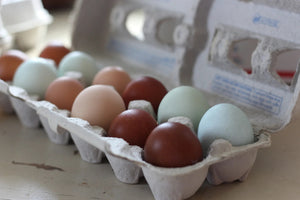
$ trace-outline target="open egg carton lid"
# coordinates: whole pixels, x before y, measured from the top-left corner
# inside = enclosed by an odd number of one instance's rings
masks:
[[[204,5],[198,0],[178,1],[180,0],[166,1],[156,1],[132,0],[121,1],[115,0],[109,1],[99,0],[84,1],[79,0],[75,7],[76,13],[72,38],[72,44],[75,49],[84,51],[89,53],[95,57],[104,65],[120,65],[130,72],[132,76],[137,76],[143,74],[150,74],[160,79],[165,84],[168,89],[178,85],[182,82],[190,82],[192,69],[195,59],[194,53],[201,49],[201,33],[202,29],[199,26],[203,19],[201,16],[207,12]]]
[[[220,1],[189,0],[184,2],[180,0],[164,1],[129,0],[112,1],[98,0],[77,0],[74,18],[74,29],[72,35],[72,44],[75,49],[87,52],[94,56],[102,65],[119,65],[129,72],[133,77],[146,74],[155,76],[160,80],[170,89],[182,84],[191,84],[208,94],[211,105],[221,102],[231,102],[243,107],[252,120],[257,117],[265,123],[255,123],[260,120],[252,121],[259,135],[255,143],[238,147],[233,147],[225,140],[217,140],[212,144],[210,153],[203,161],[191,166],[180,168],[165,168],[157,167],[145,162],[142,157],[142,148],[128,145],[123,139],[104,137],[103,128],[90,126],[86,121],[75,118],[70,118],[68,114],[58,109],[51,103],[43,101],[37,101],[28,96],[22,89],[9,86],[5,82],[0,82],[0,89],[14,99],[23,101],[32,110],[48,122],[49,129],[55,133],[68,132],[92,146],[93,161],[101,160],[101,151],[106,155],[118,179],[128,183],[137,183],[140,176],[144,175],[156,199],[168,199],[177,200],[189,198],[197,191],[207,177],[213,185],[238,180],[245,180],[255,160],[258,149],[270,146],[270,137],[268,133],[260,131],[262,127],[266,130],[275,130],[284,126],[290,119],[292,110],[297,100],[299,88],[297,81],[289,87],[276,78],[272,79],[274,74],[266,72],[256,76],[247,76],[239,70],[234,70],[233,66],[222,58],[230,45],[220,45],[215,37],[226,43],[232,41],[225,39],[232,36],[223,37],[215,33],[216,28],[228,30],[240,34],[247,34],[248,29],[241,27],[226,28],[230,22],[230,17],[227,24],[218,18],[225,17],[217,12],[233,15],[239,15],[240,20],[244,19],[251,10],[260,11],[265,15],[278,13],[290,16],[292,20],[299,21],[300,15],[277,8],[255,2],[232,0],[228,3],[241,8],[241,14],[235,6],[232,13],[232,7]],[[267,110],[249,103],[242,101],[230,92],[223,94],[226,88],[222,88],[223,82],[217,84],[221,75],[221,80],[225,79],[224,84],[239,81],[249,87],[265,91],[273,98],[271,102],[278,103],[276,98],[279,92],[284,100],[279,108],[279,114],[273,114],[273,109]],[[139,14],[144,13],[145,20],[141,29],[144,34],[135,36],[128,30],[131,13]],[[286,44],[297,46],[297,40],[292,41],[289,34],[278,38],[275,34],[264,49],[276,47]],[[269,74],[265,79],[260,77],[265,74]],[[79,150],[81,156],[87,152]],[[215,63],[224,63],[221,67]],[[226,81],[227,76],[232,79]],[[236,88],[240,84],[233,84]],[[289,107],[287,102],[292,103]],[[265,51],[256,51],[260,53]]]
[[[300,19],[299,9],[300,5],[299,1],[281,1],[259,0],[248,1],[234,0],[227,1],[214,1],[211,6],[207,22],[208,39],[205,47],[202,53],[198,56],[193,73],[193,84],[197,87],[202,89],[211,97],[210,100],[214,104],[226,101],[236,103],[246,111],[253,124],[260,129],[275,132],[285,127],[291,120],[294,108],[298,98],[300,85],[299,80],[299,58],[293,69],[294,76],[288,84],[280,77],[275,68],[276,60],[279,55],[290,50],[299,50],[300,46],[299,34],[300,29],[295,26]],[[246,39],[255,39],[258,43],[251,56],[251,67],[248,73],[241,67],[239,67],[230,60],[230,52],[236,42],[248,40]]]

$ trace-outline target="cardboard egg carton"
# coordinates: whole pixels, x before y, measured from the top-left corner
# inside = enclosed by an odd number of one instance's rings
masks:
[[[192,80],[192,84],[204,92],[207,96],[211,105],[223,102],[228,102],[236,104],[248,114],[255,130],[255,143],[234,148],[229,142],[221,139],[214,142],[210,147],[209,153],[202,162],[189,166],[180,168],[164,168],[151,165],[143,160],[143,151],[140,147],[128,145],[123,139],[106,137],[105,131],[100,127],[90,125],[87,121],[76,118],[71,118],[68,112],[60,110],[54,105],[45,101],[37,101],[33,96],[29,96],[23,89],[11,86],[0,80],[0,90],[9,97],[20,120],[27,127],[38,127],[42,123],[51,141],[67,145],[70,137],[72,137],[82,159],[92,163],[98,163],[106,156],[115,174],[116,178],[125,183],[138,183],[141,176],[144,176],[155,198],[159,200],[177,200],[190,198],[201,186],[205,178],[212,184],[219,184],[238,180],[242,181],[246,179],[255,161],[258,150],[271,145],[271,138],[269,132],[275,132],[284,127],[290,121],[299,93],[298,72],[290,86],[286,85],[270,68],[272,63],[271,55],[275,52],[289,48],[298,48],[299,38],[296,38],[297,29],[287,29],[292,26],[285,23],[300,21],[299,13],[289,13],[290,9],[286,7],[287,3],[281,3],[269,5],[269,1],[250,1],[229,0],[225,2],[208,0],[183,2],[179,0],[169,1],[153,1],[131,0],[115,1],[93,0],[85,1],[77,1],[74,20],[73,43],[75,49],[85,51],[93,55],[104,55],[96,58],[105,65],[120,65],[130,72],[133,77],[146,74],[150,74],[162,80],[170,88],[174,87]],[[227,56],[230,46],[233,41],[250,37],[258,37],[261,41],[252,56],[253,66],[253,73],[249,75],[229,62]],[[126,16],[136,9],[144,9],[152,15],[147,15],[143,28],[145,40],[141,41],[137,38],[132,37],[123,26],[126,21]],[[171,45],[157,37],[158,25],[161,21],[171,16],[181,20],[180,23],[173,26],[171,35],[176,38],[178,33],[176,29],[178,24],[180,36],[188,30],[186,41],[179,36],[179,42],[175,39]],[[130,108],[144,109],[153,114],[152,108],[144,102],[133,102]],[[148,60],[137,58],[144,53],[153,58],[162,58],[152,63]],[[177,61],[159,73],[161,68],[171,57]],[[182,123],[189,124],[187,119],[177,119]],[[124,51],[126,47],[139,53]],[[195,61],[192,67],[187,65]],[[189,29],[181,29],[183,25]],[[284,20],[287,16],[291,20]],[[98,21],[94,25],[91,21]],[[279,27],[272,27],[275,23]],[[169,29],[166,34],[171,34]],[[151,17],[157,12],[157,16]]]
[[[137,146],[132,146],[123,140],[124,139],[107,137],[105,131],[100,127],[92,126],[86,121],[81,119],[69,117],[64,110],[60,110],[54,105],[45,101],[37,101],[31,98],[25,91],[20,88],[9,86],[7,90],[16,90],[12,93],[7,94],[24,102],[23,107],[27,106],[27,111],[30,109],[35,110],[39,119],[45,119],[48,126],[51,131],[56,134],[69,133],[72,137],[78,149],[82,159],[91,163],[96,163],[101,162],[104,155],[106,156],[112,168],[117,179],[123,182],[133,184],[138,183],[141,176],[145,177],[153,193],[155,199],[184,199],[193,195],[201,186],[203,182],[207,177],[211,166],[235,158],[244,158],[241,160],[254,160],[258,149],[266,147],[270,145],[270,137],[266,132],[258,135],[255,143],[238,147],[232,147],[231,144],[224,140],[216,140],[211,146],[210,154],[202,161],[194,165],[180,168],[165,168],[153,166],[143,160],[143,149]],[[223,175],[240,179],[245,179],[252,166],[253,162],[239,166],[240,170],[235,170],[229,174]],[[143,109],[151,113],[152,109],[151,105],[147,102],[131,102],[131,108]],[[179,117],[171,120],[180,122],[191,126],[191,122],[185,118]],[[5,86],[6,82],[0,82],[1,87]]]
[[[224,140],[216,140],[211,146],[210,154],[202,161],[194,165],[180,168],[164,168],[151,165],[143,160],[143,149],[137,146],[132,146],[123,140],[124,139],[107,137],[105,131],[100,127],[92,126],[86,121],[81,119],[68,117],[54,105],[48,102],[31,100],[30,97],[25,100],[28,106],[35,109],[39,115],[49,120],[48,123],[51,130],[59,134],[57,131],[59,128],[66,131],[71,134],[78,149],[82,159],[91,163],[96,163],[101,162],[104,155],[106,156],[112,168],[117,179],[125,183],[133,184],[137,184],[141,176],[144,176],[152,191],[155,199],[185,199],[193,195],[201,186],[203,182],[207,177],[212,165],[233,159],[238,158],[238,161],[252,160],[252,163],[247,162],[240,165],[233,171],[229,174],[219,174],[235,180],[239,179],[244,180],[247,176],[254,162],[258,149],[270,146],[270,136],[266,133],[259,134],[256,139],[255,143],[238,147],[232,147],[231,144]],[[183,124],[185,122],[179,119]],[[187,121],[186,124],[192,124]]]

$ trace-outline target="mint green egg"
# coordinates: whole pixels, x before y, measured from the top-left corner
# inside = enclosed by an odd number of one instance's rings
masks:
[[[93,57],[92,58],[89,54],[79,51],[73,51],[66,55],[61,61],[58,68],[58,75],[61,76],[65,75],[66,72],[73,71],[81,73],[85,82],[87,85],[91,85],[94,77],[95,75],[99,70],[99,69],[96,62]]]
[[[158,123],[166,122],[169,118],[181,116],[187,117],[192,120],[195,132],[197,132],[198,125],[203,115],[208,109],[209,105],[203,93],[199,90],[193,87],[189,86],[179,86],[169,91],[162,100],[159,106],[157,115]]]
[[[42,58],[34,58],[25,61],[18,67],[13,78],[12,85],[17,86],[24,89],[30,95],[38,95],[40,99],[44,99],[45,92],[49,85],[53,80],[57,78],[57,71],[54,62],[51,60],[46,59]]]
[[[204,152],[208,152],[209,147],[214,140],[219,139],[224,139],[231,143],[234,146],[239,146],[249,144],[254,142],[254,135],[252,126],[247,116],[241,109],[234,105],[226,103],[222,103],[214,106],[209,109],[203,116],[199,124],[198,131],[198,137],[201,143]]]

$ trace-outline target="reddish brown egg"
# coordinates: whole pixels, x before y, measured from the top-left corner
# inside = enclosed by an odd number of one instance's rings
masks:
[[[202,148],[200,142],[197,137],[190,128],[182,124],[173,122],[167,122],[158,126],[152,131],[147,140],[144,149],[144,157],[145,161],[159,167],[182,167],[194,164],[202,160],[203,159]]]
[[[145,76],[138,79],[131,81],[127,86],[124,91],[122,96],[126,105],[127,106],[128,106],[129,102],[133,100],[145,100],[149,101],[152,105],[156,113],[157,111],[160,103],[163,97],[167,94],[167,90],[165,87],[161,82],[156,79],[152,77]]]
[[[137,109],[131,109],[123,112],[116,117],[113,121],[108,132],[108,136],[111,137],[115,137],[122,138],[126,141],[131,145],[137,145],[143,148],[145,144],[146,140],[148,136],[151,132],[157,125],[156,121],[150,114],[143,110]]]
[[[93,80],[93,85],[97,84],[110,85],[114,87],[121,96],[123,92],[126,87],[131,80],[131,78],[127,72],[122,68],[120,67],[116,67],[110,66],[102,69],[96,74]]]
[[[45,47],[43,48],[39,56],[40,57],[48,59],[50,59],[54,60],[55,63],[58,68],[58,66],[62,58],[66,55],[72,51],[60,42],[55,41],[50,43]]]
[[[17,50],[10,50],[6,52],[0,57],[0,78],[5,81],[12,81],[14,75],[16,70],[20,65],[22,63],[28,58],[26,54],[24,52]]]
[[[78,94],[84,89],[83,85],[77,80],[69,77],[60,77],[51,82],[46,91],[45,98],[45,100],[50,102],[57,106],[60,109],[65,109],[71,111],[73,103]]]

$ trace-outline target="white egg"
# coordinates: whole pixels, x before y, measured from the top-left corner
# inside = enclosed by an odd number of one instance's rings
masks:
[[[249,144],[254,142],[254,135],[252,126],[247,116],[241,109],[234,105],[226,103],[221,103],[223,104],[218,104],[210,108],[203,116],[199,124],[198,129],[198,137],[202,145],[203,150],[206,154],[209,147],[212,142],[217,139],[224,139],[230,142],[234,146],[239,146]]]

